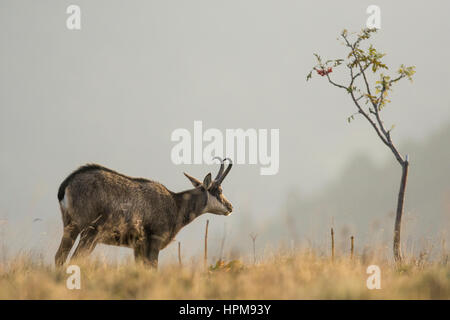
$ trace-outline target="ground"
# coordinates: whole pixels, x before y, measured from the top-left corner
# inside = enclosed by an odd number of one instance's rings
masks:
[[[93,259],[77,262],[81,270],[80,289],[69,290],[65,284],[70,275],[66,273],[67,265],[59,269],[52,265],[34,261],[26,255],[19,256],[0,266],[0,299],[450,299],[450,268],[447,259],[433,262],[426,262],[419,259],[410,259],[399,266],[388,260],[369,259],[361,257],[337,257],[333,262],[328,256],[317,256],[313,251],[286,254],[276,253],[255,263],[243,263],[239,260],[216,263],[205,268],[203,263],[194,263],[181,267],[177,264],[160,266],[157,271],[127,260],[120,263],[108,263],[99,259]],[[367,267],[373,264],[379,265],[381,273],[380,284],[382,288],[369,290],[366,283],[368,278]]]

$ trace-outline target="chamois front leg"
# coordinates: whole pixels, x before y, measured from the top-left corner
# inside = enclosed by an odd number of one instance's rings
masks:
[[[158,261],[159,253],[161,245],[161,238],[157,236],[153,235],[151,235],[146,239],[146,243],[144,247],[144,262],[149,265],[153,268],[157,269],[158,265]]]

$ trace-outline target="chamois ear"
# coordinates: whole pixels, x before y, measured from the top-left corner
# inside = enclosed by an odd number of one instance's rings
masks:
[[[203,183],[203,187],[207,190],[211,187],[212,183],[212,180],[211,173],[208,173],[205,177]]]
[[[194,187],[198,187],[202,185],[202,182],[193,177],[188,174],[184,172],[184,174],[190,181]]]

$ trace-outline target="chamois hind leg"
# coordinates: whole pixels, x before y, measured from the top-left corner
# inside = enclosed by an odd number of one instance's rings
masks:
[[[77,247],[74,252],[74,253],[71,258],[71,261],[78,258],[87,256],[88,255],[93,251],[97,243],[97,240],[98,232],[96,228],[92,226],[89,226],[83,230],[80,235],[80,240]]]
[[[134,254],[135,262],[138,263],[143,263],[144,261],[144,248],[142,244],[135,244],[134,249]]]
[[[73,224],[69,224],[65,226],[64,227],[64,231],[59,248],[58,249],[55,256],[55,265],[60,266],[64,264],[68,256],[79,233],[79,230],[77,226]]]

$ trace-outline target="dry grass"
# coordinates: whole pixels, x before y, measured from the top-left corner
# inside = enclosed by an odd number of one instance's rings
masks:
[[[352,260],[337,257],[333,264],[328,257],[319,257],[309,251],[292,255],[276,254],[257,264],[244,265],[238,261],[211,266],[208,271],[204,270],[201,263],[180,268],[177,264],[164,266],[155,271],[129,261],[118,264],[113,264],[98,260],[79,262],[81,274],[81,290],[67,290],[66,285],[67,274],[64,269],[36,262],[25,256],[17,257],[0,267],[0,299],[7,299],[450,299],[450,268],[447,262],[424,263],[412,260],[399,267],[394,266],[388,262],[364,262],[359,256]],[[366,269],[369,264],[377,264],[381,269],[381,290],[369,290],[366,286],[367,275]]]

